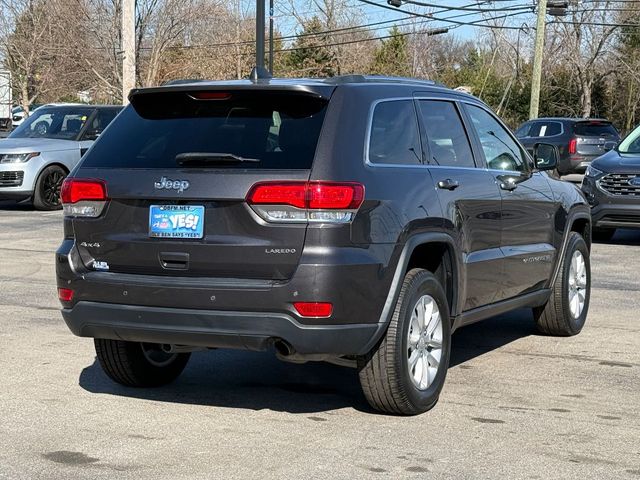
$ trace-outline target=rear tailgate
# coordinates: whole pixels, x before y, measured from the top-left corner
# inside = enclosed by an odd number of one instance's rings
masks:
[[[576,153],[580,155],[591,156],[599,156],[614,148],[620,138],[617,131],[610,122],[602,121],[582,121],[574,124],[574,132],[576,136]]]
[[[317,93],[295,91],[205,91],[154,92],[133,97],[131,106],[124,111],[89,152],[74,177],[105,180],[109,201],[99,218],[74,218],[73,226],[76,242],[86,268],[122,273],[282,280],[292,277],[298,264],[305,238],[306,224],[270,224],[260,219],[245,202],[246,195],[255,183],[268,180],[308,180],[328,100]],[[186,164],[176,160],[177,155],[195,153],[224,154],[223,158],[199,160]],[[231,155],[254,162],[235,161]]]

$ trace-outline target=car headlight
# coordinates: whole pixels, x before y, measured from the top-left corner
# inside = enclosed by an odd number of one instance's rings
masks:
[[[41,154],[38,152],[30,152],[32,153],[8,154],[0,154],[0,164],[15,163],[24,163],[33,158]]]
[[[586,168],[585,176],[595,178],[600,176],[604,174],[605,173],[597,169],[590,165]]]

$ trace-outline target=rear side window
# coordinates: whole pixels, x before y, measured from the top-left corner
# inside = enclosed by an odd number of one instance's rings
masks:
[[[552,121],[547,121],[545,122],[535,122],[529,131],[527,136],[532,137],[547,137],[559,135],[562,133],[562,125],[560,122]]]
[[[83,167],[116,168],[174,168],[178,166],[176,158],[179,154],[193,153],[230,155],[259,160],[255,162],[223,162],[212,164],[212,167],[248,169],[311,169],[328,101],[318,97],[287,92],[254,92],[215,92],[208,95],[197,92],[169,92],[142,94],[120,115],[98,140],[83,162]]]
[[[429,163],[437,165],[463,167],[474,167],[475,165],[469,141],[456,107],[451,101],[420,100],[419,104],[425,132],[429,149]]]
[[[369,161],[374,164],[417,165],[422,163],[418,124],[414,105],[412,100],[396,100],[392,101],[385,101],[377,104],[374,109],[369,140]]]
[[[574,133],[579,136],[617,136],[619,135],[617,131],[611,123],[603,122],[579,122],[574,125]]]

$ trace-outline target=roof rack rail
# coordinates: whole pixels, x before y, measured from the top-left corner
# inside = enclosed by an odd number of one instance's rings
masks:
[[[354,83],[408,83],[417,85],[434,86],[445,86],[432,80],[410,78],[406,77],[375,75],[359,75],[355,74],[353,75],[344,75],[332,77],[326,79],[327,83],[343,84]]]

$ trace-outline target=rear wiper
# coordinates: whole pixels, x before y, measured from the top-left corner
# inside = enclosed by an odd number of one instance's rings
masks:
[[[260,159],[244,157],[230,153],[195,152],[180,153],[174,158],[179,165],[200,164],[231,163],[246,163],[244,162],[255,163],[260,162]]]

